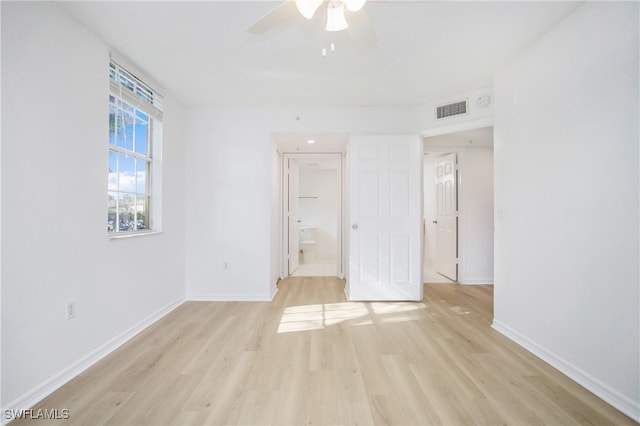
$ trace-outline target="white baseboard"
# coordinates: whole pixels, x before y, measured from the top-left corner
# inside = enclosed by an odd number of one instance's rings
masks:
[[[198,301],[221,302],[230,302],[239,301],[237,302],[254,301],[258,302],[267,301],[271,301],[275,293],[271,294],[224,294],[226,293],[219,294],[193,293],[187,295],[186,300],[189,301]]]
[[[494,319],[492,324],[492,328],[518,344],[587,389],[591,392],[628,416],[637,422],[640,422],[640,402],[633,400],[614,389],[572,364],[568,362],[519,333],[508,326]]]
[[[14,418],[6,419],[5,416],[8,410],[22,410],[30,408],[90,367],[117,349],[132,338],[179,306],[184,302],[184,297],[181,296],[165,306],[155,313],[149,316],[99,347],[50,378],[13,401],[6,404],[2,409],[2,426],[8,423]]]

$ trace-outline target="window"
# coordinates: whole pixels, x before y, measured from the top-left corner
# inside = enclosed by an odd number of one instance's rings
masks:
[[[156,159],[161,143],[162,109],[162,98],[149,87],[132,74],[114,62],[110,62],[111,89],[109,99],[108,199],[107,232],[111,234],[136,233],[159,229],[158,215],[159,203],[153,203],[159,197],[154,176],[159,177],[158,170],[161,164]]]

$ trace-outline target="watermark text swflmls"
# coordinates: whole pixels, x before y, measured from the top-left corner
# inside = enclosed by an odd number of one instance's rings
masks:
[[[70,418],[70,413],[69,409],[3,409],[3,416],[5,420],[21,419],[36,420],[66,420]]]

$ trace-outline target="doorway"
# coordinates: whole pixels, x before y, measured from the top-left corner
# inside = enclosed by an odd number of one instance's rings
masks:
[[[342,154],[327,154],[305,153],[303,154],[284,154],[283,159],[283,228],[284,232],[283,257],[283,271],[290,276],[332,276],[343,277],[342,254]]]
[[[424,137],[424,228],[424,282],[447,283],[457,282],[461,284],[493,284],[493,269],[494,249],[493,244],[494,222],[493,177],[493,126]],[[437,228],[441,223],[437,211],[438,195],[437,182],[439,181],[437,167],[450,154],[455,154],[456,168],[454,189],[456,193],[451,195],[455,202],[452,208],[456,210],[455,223],[456,242],[455,253],[457,269],[455,277],[446,272],[438,271],[439,238],[442,231]],[[447,174],[442,170],[441,175]]]
[[[423,283],[454,283],[458,281],[458,255],[459,203],[458,192],[459,172],[456,152],[425,152],[423,171],[424,183],[424,204],[423,209],[424,252]]]

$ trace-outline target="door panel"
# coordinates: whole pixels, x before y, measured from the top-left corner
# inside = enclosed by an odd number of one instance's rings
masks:
[[[420,138],[412,136],[352,136],[349,145],[349,181],[351,194],[350,211],[350,260],[348,293],[350,300],[422,300],[421,221],[422,212],[421,177],[421,166],[422,158]]]
[[[391,243],[390,251],[392,256],[391,261],[391,278],[393,282],[402,283],[409,283],[411,275],[410,266],[411,266],[409,261],[411,248],[410,239],[406,236],[393,235],[390,239]]]
[[[360,267],[360,278],[363,283],[373,284],[381,282],[379,263],[380,253],[380,238],[376,236],[365,236],[360,239],[360,254],[361,258],[359,263]]]
[[[390,217],[396,219],[406,219],[410,217],[410,196],[409,192],[410,182],[410,176],[408,172],[403,170],[392,170],[390,173]]]
[[[359,205],[359,209],[363,218],[376,218],[379,214],[379,195],[380,189],[378,172],[373,171],[362,171],[358,176],[360,191],[358,195]]]

